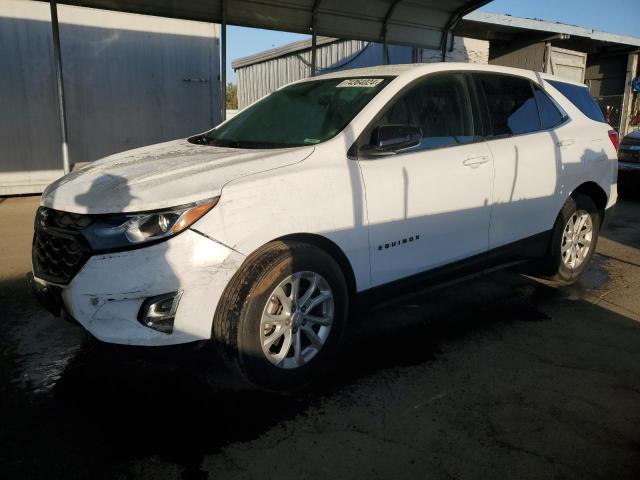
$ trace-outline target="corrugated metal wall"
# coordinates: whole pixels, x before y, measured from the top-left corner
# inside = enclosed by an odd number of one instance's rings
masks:
[[[311,76],[311,50],[307,49],[288,55],[236,69],[236,74],[238,90],[238,107],[242,109],[265,95],[288,83]],[[339,41],[317,47],[317,64],[319,73],[383,64],[383,52],[382,45],[361,41]],[[395,64],[404,63],[411,63],[413,59],[413,51],[412,47],[390,46],[390,61]]]
[[[285,84],[311,76],[311,49],[305,49],[293,53],[238,68],[235,71],[237,80],[239,108],[243,108]],[[383,44],[352,40],[340,40],[335,42],[319,46],[317,50],[317,61],[319,73],[378,65],[383,64]],[[488,63],[489,49],[489,42],[455,37],[453,51],[447,53],[447,61],[459,61],[477,63]],[[437,62],[441,59],[439,50],[418,49],[416,58],[413,47],[389,46],[390,63],[395,64],[411,63],[421,58],[424,63]]]
[[[59,6],[59,14],[63,69],[66,93],[70,156],[72,162],[86,162],[123,150],[186,136],[209,128],[220,121],[219,62],[215,25],[65,6]],[[1,0],[0,8],[0,194],[37,193],[62,173],[59,124],[49,7],[47,3]]]

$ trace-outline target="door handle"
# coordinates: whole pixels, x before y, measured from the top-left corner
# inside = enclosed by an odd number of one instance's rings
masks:
[[[463,165],[473,168],[476,168],[480,166],[489,162],[489,158],[486,156],[478,156],[476,157],[472,157],[468,158],[463,161]]]
[[[575,142],[575,140],[573,139],[568,139],[566,140],[559,141],[555,144],[559,147],[565,147],[573,145]]]

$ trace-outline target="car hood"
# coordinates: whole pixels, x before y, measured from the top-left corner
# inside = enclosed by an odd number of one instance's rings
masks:
[[[63,211],[94,214],[154,210],[186,204],[219,195],[224,185],[233,179],[292,164],[304,160],[313,152],[313,147],[306,147],[279,149],[235,149],[193,144],[186,140],[177,140],[122,152],[99,160],[79,170],[66,175],[49,185],[42,196],[41,205]]]

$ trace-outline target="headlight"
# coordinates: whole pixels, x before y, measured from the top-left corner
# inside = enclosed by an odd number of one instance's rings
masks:
[[[217,204],[219,196],[205,201],[158,211],[127,214],[103,215],[94,217],[90,226],[83,230],[83,234],[94,250],[102,250],[122,248],[139,244],[156,241],[173,236],[188,228]]]

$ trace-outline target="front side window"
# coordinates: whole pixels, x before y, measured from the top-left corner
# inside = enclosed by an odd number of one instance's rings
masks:
[[[211,145],[238,148],[276,148],[312,145],[328,140],[340,132],[371,99],[389,83],[390,78],[338,78],[300,82],[276,91],[249,107],[241,111],[236,117],[206,133],[202,141]]]
[[[528,79],[513,76],[494,74],[475,74],[479,84],[485,96],[493,132],[493,136],[506,136],[523,134],[540,130],[541,126],[537,107],[531,83]]]
[[[471,101],[464,74],[431,74],[430,75],[404,93],[388,107],[380,117],[373,124],[371,131],[378,127],[388,125],[396,125],[419,126],[422,131],[422,142],[416,149],[436,148],[472,142],[477,138],[474,127],[474,118]]]

